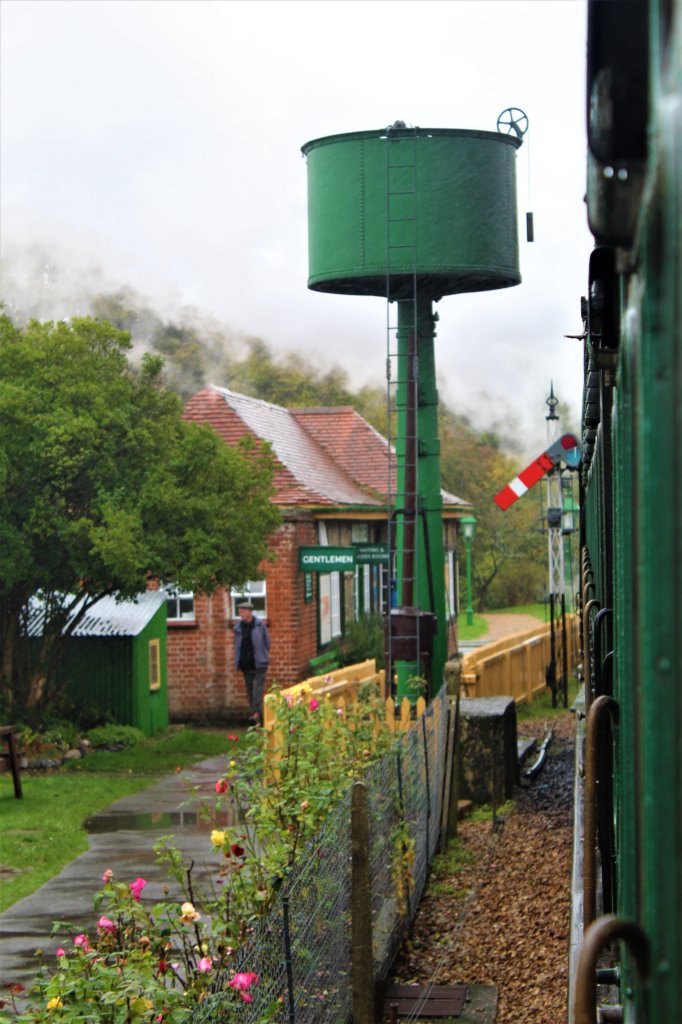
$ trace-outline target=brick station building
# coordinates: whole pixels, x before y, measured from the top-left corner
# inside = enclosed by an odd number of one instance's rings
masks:
[[[271,636],[271,659],[266,685],[288,686],[312,674],[308,661],[341,641],[348,622],[375,611],[385,612],[388,600],[387,528],[388,444],[351,406],[291,410],[213,386],[202,390],[185,404],[185,419],[209,424],[231,446],[246,434],[270,443],[275,459],[273,502],[282,510],[282,525],[268,538],[273,560],[262,563],[260,578],[238,592],[221,590],[211,596],[168,592],[168,680],[170,718],[176,721],[228,720],[246,715],[247,703],[241,674],[234,669],[232,625],[237,621],[236,604],[248,594],[258,616],[266,620]],[[448,610],[448,651],[456,651],[457,572],[456,553],[457,520],[470,508],[469,504],[443,491],[444,572]],[[342,565],[352,548],[354,565],[347,572]],[[395,456],[391,451],[392,476],[395,480]],[[303,571],[301,563],[316,571]]]

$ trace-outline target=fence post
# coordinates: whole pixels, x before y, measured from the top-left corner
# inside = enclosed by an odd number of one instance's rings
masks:
[[[459,686],[456,696],[449,699],[447,707],[447,738],[445,756],[445,772],[443,788],[440,841],[440,852],[447,850],[448,839],[457,834],[458,812],[458,740]]]
[[[287,984],[288,1006],[288,1024],[295,1024],[296,1011],[295,1004],[293,969],[289,913],[289,899],[288,894],[285,894],[282,901],[283,911],[283,931]]]
[[[367,789],[365,783],[357,782],[352,786],[351,822],[352,890],[351,894],[352,996],[353,1024],[374,1024],[375,1010],[371,905],[371,884],[369,866],[369,823]]]

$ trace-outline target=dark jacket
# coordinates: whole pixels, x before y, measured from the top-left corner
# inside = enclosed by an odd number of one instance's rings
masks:
[[[252,640],[256,669],[266,668],[269,663],[270,638],[266,624],[255,615],[251,618],[253,624],[252,633]],[[235,668],[239,668],[242,635],[241,637],[242,623],[241,618],[233,627],[235,636],[234,647]]]

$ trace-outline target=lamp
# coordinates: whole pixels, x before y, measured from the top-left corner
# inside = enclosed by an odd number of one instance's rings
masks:
[[[473,515],[469,515],[461,518],[460,522],[466,546],[467,599],[467,625],[473,625],[472,586],[471,547],[477,521]]]

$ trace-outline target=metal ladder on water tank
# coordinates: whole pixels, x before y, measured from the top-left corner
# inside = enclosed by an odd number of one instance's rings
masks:
[[[386,129],[387,154],[386,223],[386,377],[387,438],[389,449],[404,444],[405,456],[411,455],[414,465],[413,513],[414,517],[413,542],[411,549],[403,547],[403,579],[397,579],[396,546],[397,516],[406,511],[396,508],[396,481],[392,480],[392,460],[388,459],[387,501],[389,562],[388,604],[390,609],[394,603],[391,587],[395,568],[395,582],[403,596],[407,589],[418,595],[418,579],[406,580],[405,565],[415,567],[418,530],[418,436],[416,415],[419,383],[416,337],[418,310],[417,244],[417,162],[418,128],[405,128],[396,123]],[[401,367],[398,348],[398,300],[411,300],[413,333],[411,352]],[[414,409],[413,430],[403,438],[397,437],[397,390],[404,382]],[[391,616],[388,615],[388,635],[389,651],[391,643]]]

